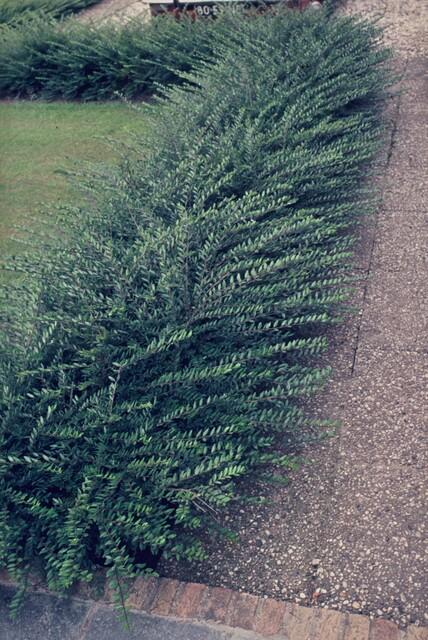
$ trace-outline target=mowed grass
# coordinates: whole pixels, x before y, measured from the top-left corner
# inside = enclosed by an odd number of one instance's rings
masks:
[[[0,256],[19,250],[19,245],[13,240],[14,226],[23,222],[28,214],[49,210],[49,205],[77,201],[81,196],[60,171],[64,169],[73,169],[79,161],[114,162],[119,155],[105,137],[126,141],[133,133],[144,133],[144,119],[136,110],[122,103],[79,104],[75,103],[51,103],[18,101],[0,103]]]

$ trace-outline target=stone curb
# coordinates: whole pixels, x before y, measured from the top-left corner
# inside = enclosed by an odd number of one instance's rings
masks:
[[[234,591],[230,589],[209,586],[197,583],[187,583],[167,578],[147,577],[137,579],[131,584],[127,597],[126,604],[133,611],[191,621],[222,625],[236,629],[254,632],[265,638],[275,638],[279,640],[428,640],[428,628],[412,625],[403,630],[394,623],[385,619],[373,619],[360,614],[341,613],[337,611],[317,607],[311,608],[291,603]],[[71,596],[86,600],[96,600],[107,605],[112,602],[111,593],[107,586],[97,590],[97,586],[81,582],[76,585]],[[7,573],[0,571],[0,584],[12,585]],[[30,590],[38,590],[45,591],[40,583],[32,579]]]

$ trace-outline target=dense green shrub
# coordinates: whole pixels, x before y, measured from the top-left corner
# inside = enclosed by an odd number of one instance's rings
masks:
[[[234,480],[272,462],[287,463],[287,451],[305,438],[307,420],[299,407],[299,398],[315,391],[327,374],[313,365],[312,357],[324,348],[323,327],[332,322],[346,292],[353,220],[369,206],[362,184],[363,168],[378,146],[380,133],[379,99],[385,83],[384,52],[377,50],[375,30],[348,20],[327,20],[324,14],[284,17],[280,15],[247,20],[230,16],[230,29],[219,49],[219,63],[193,72],[189,85],[168,90],[159,104],[145,108],[144,117],[150,119],[150,133],[119,171],[86,179],[92,205],[82,209],[66,209],[53,239],[35,238],[38,254],[15,262],[25,275],[14,287],[3,288],[4,309],[0,317],[1,443],[0,472],[0,562],[19,578],[36,557],[42,562],[50,588],[65,589],[77,578],[90,579],[97,561],[105,563],[112,581],[144,570],[141,553],[145,550],[199,558],[198,526],[234,496]]]
[[[34,12],[44,12],[45,14],[55,18],[61,18],[86,8],[99,2],[101,0],[1,0],[0,5],[0,23],[6,23],[14,21]]]
[[[177,71],[189,71],[196,59],[210,57],[214,46],[215,33],[223,29],[223,20],[193,22],[187,19],[177,21],[168,17],[161,17],[143,25],[140,20],[131,21],[123,25],[113,24],[93,25],[70,20],[60,23],[42,16],[37,16],[12,27],[3,27],[0,31],[0,95],[9,96],[99,100],[117,97],[118,92],[129,98],[153,91],[158,83],[178,82]]]

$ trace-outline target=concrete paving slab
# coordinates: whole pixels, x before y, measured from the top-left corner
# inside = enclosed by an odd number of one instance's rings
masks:
[[[428,301],[426,297],[426,287],[424,282],[417,282],[415,277],[410,273],[404,275],[399,272],[389,272],[384,275],[382,282],[375,281],[369,282],[366,301],[367,306],[362,317],[359,338],[360,345],[368,345],[390,349],[407,349],[423,354],[428,352]],[[418,310],[418,315],[410,313],[416,306]]]
[[[390,164],[384,179],[383,200],[382,211],[404,211],[414,210],[427,211],[428,193],[428,187],[427,172],[415,167],[410,168],[406,171],[401,170],[398,163],[394,159]],[[414,155],[418,152],[414,151]]]
[[[420,169],[424,175],[428,175],[428,107],[421,108],[420,112],[414,113],[409,118],[409,113],[401,106],[397,129],[394,135],[392,147],[391,164],[395,171],[400,171],[403,175],[407,170]],[[424,102],[427,105],[428,95]]]
[[[426,522],[424,515],[426,507],[425,482],[428,472],[426,441],[427,425],[424,409],[427,399],[428,363],[411,352],[392,351],[359,346],[354,379],[336,387],[335,391],[338,402],[343,401],[339,455],[331,498],[332,505],[316,555],[323,570],[317,582],[326,589],[328,606],[349,606],[358,611],[372,611],[380,615],[391,615],[402,623],[418,621],[423,624],[425,611],[425,577],[428,573],[428,556],[425,552]]]
[[[404,348],[425,351],[428,345],[428,283],[427,276],[428,242],[428,213],[419,210],[411,211],[391,211],[379,217],[377,238],[374,246],[371,271],[367,284],[367,289],[361,323],[359,339],[364,344],[400,349]]]
[[[126,628],[123,622],[119,620],[117,612],[105,607],[99,607],[95,613],[82,640],[227,640],[232,639],[234,635],[233,631],[223,631],[201,624],[143,614],[129,613],[130,629]]]
[[[417,58],[412,58],[410,63],[408,60],[405,65],[405,76],[401,84],[401,95],[400,102],[402,113],[409,117],[427,112],[428,86],[428,56],[426,52],[428,51],[428,36],[427,41],[425,55]],[[426,30],[428,31],[428,27],[425,25]]]
[[[11,620],[8,607],[15,591],[14,587],[8,587],[0,584],[0,640],[81,640],[81,628],[91,604],[75,600],[59,598],[43,593],[31,593],[26,596],[25,604],[20,611],[17,620]],[[100,636],[97,640],[101,640]]]
[[[384,180],[384,208],[398,208],[404,210],[410,208],[422,208],[427,209],[428,183],[428,76],[427,72],[428,64],[428,57],[409,61],[406,68],[406,74],[401,84],[402,95],[399,101],[399,112],[392,140],[389,165]]]
[[[428,4],[422,0],[345,0],[339,9],[342,13],[357,15],[367,19],[375,20],[384,31],[383,36],[383,43],[391,47],[404,58],[411,59],[417,59],[426,54],[427,40]]]
[[[150,9],[147,0],[100,0],[102,1],[80,12],[76,17],[77,20],[84,22],[102,23],[108,21],[123,23],[130,20],[137,19],[146,22],[150,17]]]

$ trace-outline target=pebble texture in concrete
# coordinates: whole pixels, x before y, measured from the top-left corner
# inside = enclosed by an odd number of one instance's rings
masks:
[[[12,587],[0,585],[0,640],[80,640],[80,629],[90,609],[91,603],[70,599],[60,599],[44,593],[32,593],[28,595],[25,605],[21,610],[17,619],[13,622],[9,616],[9,605],[14,592]]]
[[[87,629],[84,640],[140,640],[144,638],[154,640],[158,638],[164,640],[225,640],[232,637],[232,634],[198,624],[141,614],[129,614],[129,628],[119,619],[117,613],[110,609],[100,608],[95,611]]]
[[[105,21],[125,22],[137,18],[146,21],[150,18],[150,14],[149,3],[144,0],[102,0],[99,3],[79,13],[77,19],[80,21],[88,22],[86,21],[101,23]]]

